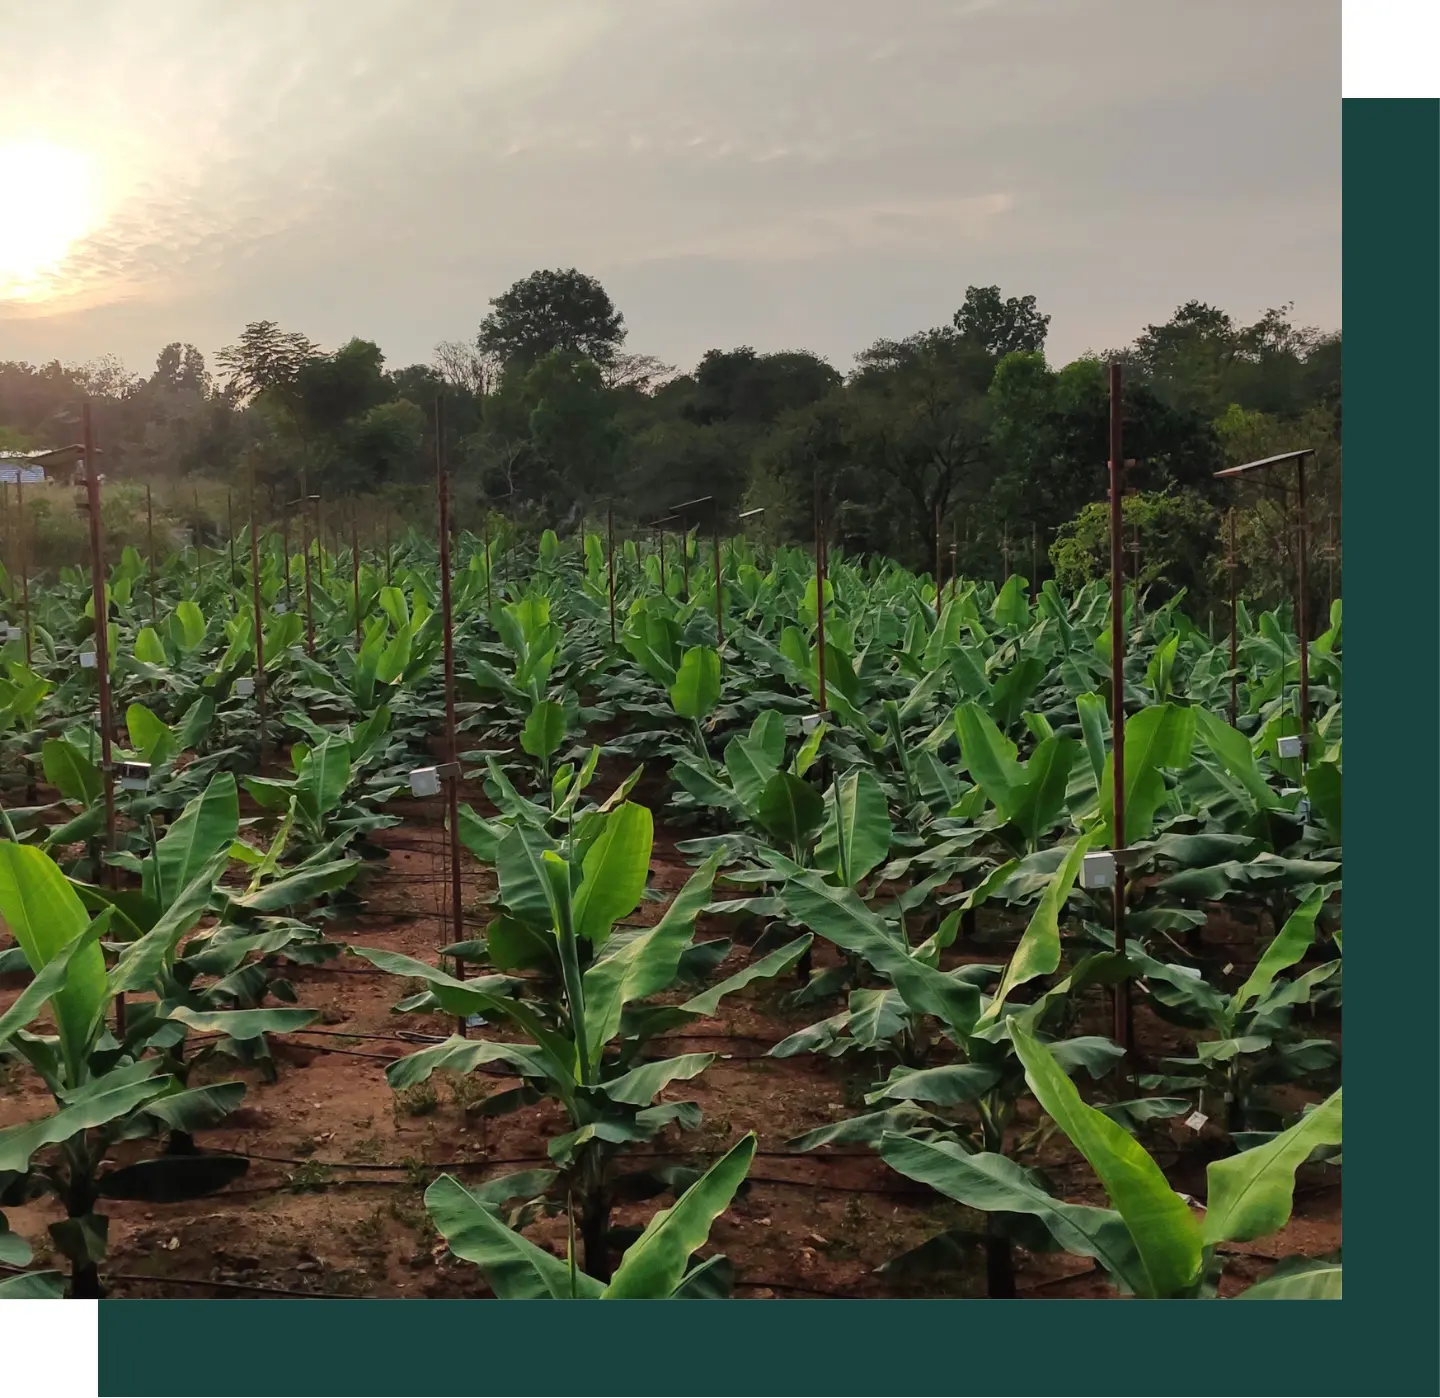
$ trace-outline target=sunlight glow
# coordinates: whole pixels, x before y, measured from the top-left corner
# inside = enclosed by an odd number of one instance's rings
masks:
[[[38,140],[0,145],[0,190],[3,194],[3,209],[0,213],[0,300],[21,301],[43,300],[63,289],[57,274],[73,245],[93,229],[100,218],[93,160],[77,150]]]

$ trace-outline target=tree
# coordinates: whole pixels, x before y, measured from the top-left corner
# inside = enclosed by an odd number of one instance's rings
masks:
[[[1038,312],[1034,295],[1002,298],[999,286],[968,287],[964,301],[953,317],[953,327],[962,339],[982,349],[997,361],[1015,352],[1042,353],[1051,317]]]
[[[701,425],[732,420],[752,424],[772,424],[783,414],[821,400],[841,383],[841,376],[827,361],[806,351],[790,351],[758,355],[753,348],[746,346],[728,351],[710,350],[703,356],[694,373],[694,392],[683,414]]]
[[[310,436],[337,434],[345,423],[385,400],[388,395],[383,369],[384,355],[374,342],[354,338],[330,355],[313,354],[300,367],[293,381],[299,413]]]
[[[155,372],[149,382],[154,385],[170,389],[192,392],[203,396],[209,392],[212,383],[202,353],[194,345],[172,342],[163,348],[157,357]]]
[[[498,377],[499,367],[493,355],[485,353],[476,341],[439,341],[432,354],[432,364],[437,375],[445,383],[474,396],[482,396],[491,388]]]
[[[242,401],[269,389],[286,389],[294,384],[303,365],[318,352],[318,347],[307,337],[297,332],[284,332],[274,320],[248,323],[237,344],[223,348],[217,355],[217,364],[230,375],[229,386],[236,391]]]
[[[495,355],[508,369],[513,363],[527,369],[552,352],[561,351],[604,365],[613,359],[626,335],[623,316],[616,310],[600,282],[572,268],[564,270],[539,270],[513,284],[506,292],[491,301],[492,310],[482,322],[477,341],[479,350]]]

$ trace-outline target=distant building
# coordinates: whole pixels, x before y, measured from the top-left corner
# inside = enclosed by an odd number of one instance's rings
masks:
[[[71,479],[83,479],[84,465],[84,450],[82,445],[75,444],[65,447],[25,452],[12,450],[0,450],[0,483],[43,484],[50,480],[63,479],[65,470],[70,467]]]

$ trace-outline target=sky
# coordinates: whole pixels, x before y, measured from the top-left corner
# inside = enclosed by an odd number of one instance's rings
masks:
[[[0,90],[0,359],[84,361],[111,352],[143,372],[166,341],[191,341],[211,357],[250,321],[270,318],[331,348],[356,335],[379,342],[391,367],[428,360],[438,340],[472,338],[491,298],[536,267],[577,267],[600,279],[627,320],[627,348],[688,370],[709,347],[816,350],[843,371],[866,345],[947,322],[971,283],[1034,296],[1049,315],[1051,362],[1120,346],[1194,297],[1248,320],[1290,301],[1301,324],[1340,327],[1340,4],[1335,0],[617,0],[231,0],[223,7],[148,0],[0,0],[6,59]]]

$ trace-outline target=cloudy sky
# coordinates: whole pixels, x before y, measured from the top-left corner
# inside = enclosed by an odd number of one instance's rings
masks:
[[[6,59],[0,90],[0,358],[83,360],[109,352],[144,370],[166,340],[190,340],[211,355],[252,319],[273,318],[331,347],[356,334],[379,341],[392,365],[426,360],[437,340],[472,336],[492,296],[535,267],[575,265],[601,279],[628,321],[628,347],[688,368],[708,347],[813,348],[843,369],[866,343],[944,322],[973,282],[1036,295],[1051,316],[1051,359],[1118,345],[1194,296],[1246,317],[1291,300],[1302,322],[1340,325],[1339,0],[712,0],[231,0],[225,6],[156,0],[0,0]]]

